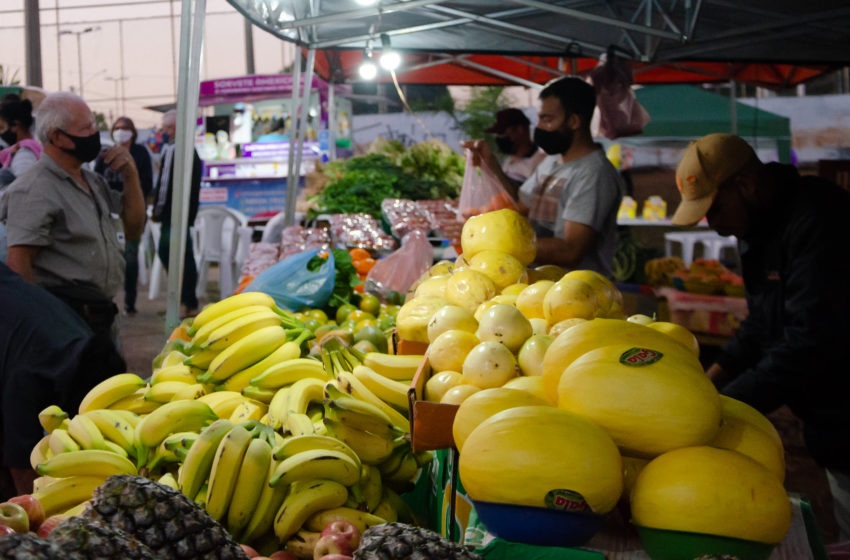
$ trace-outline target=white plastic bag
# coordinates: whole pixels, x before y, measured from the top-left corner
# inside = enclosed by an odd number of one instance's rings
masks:
[[[505,189],[497,177],[486,166],[476,167],[472,164],[472,155],[470,151],[465,150],[466,163],[459,203],[460,215],[465,219],[484,213],[496,210],[505,209],[518,210],[518,206]]]
[[[400,248],[385,258],[377,261],[368,274],[366,280],[365,290],[378,296],[385,301],[392,292],[405,294],[413,283],[432,266],[434,257],[433,248],[428,239],[425,231],[415,229],[403,237]]]
[[[635,94],[631,87],[634,81],[630,64],[627,60],[616,56],[612,50],[605,54],[601,55],[599,64],[590,72],[590,79],[596,90],[596,100],[597,108],[591,124],[592,136],[604,136],[609,139],[640,134],[645,126],[650,120],[650,115],[638,102]]]

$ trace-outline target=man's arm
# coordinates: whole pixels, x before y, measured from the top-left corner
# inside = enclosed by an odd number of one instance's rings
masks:
[[[140,240],[144,227],[145,219],[145,204],[141,189],[139,176],[133,158],[127,150],[119,146],[114,146],[104,153],[103,160],[114,171],[121,172],[124,178],[122,218],[124,225],[125,235],[128,240]]]
[[[35,283],[35,278],[33,268],[33,264],[35,256],[40,248],[39,246],[17,245],[8,247],[7,252],[7,266],[29,282]]]
[[[563,230],[563,237],[537,238],[537,261],[542,263],[559,265],[568,268],[577,268],[594,246],[598,233],[591,227],[578,222],[566,221]]]

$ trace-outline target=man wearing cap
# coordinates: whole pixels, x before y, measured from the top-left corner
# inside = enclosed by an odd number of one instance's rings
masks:
[[[850,339],[850,200],[850,193],[818,177],[800,176],[794,166],[760,162],[752,148],[741,137],[725,134],[711,134],[692,143],[683,154],[675,175],[683,199],[671,220],[678,225],[693,225],[706,216],[710,226],[720,234],[738,237],[749,315],[706,373],[725,395],[744,401],[766,414],[785,404],[804,422],[804,435],[810,454],[826,471],[835,504],[841,540],[850,540],[850,378],[845,350]]]
[[[528,209],[528,217],[537,234],[537,263],[554,264],[573,269],[592,269],[610,278],[617,239],[616,220],[623,189],[621,177],[598,145],[594,143],[590,130],[590,122],[595,106],[595,89],[579,78],[565,77],[549,83],[540,93],[541,106],[533,140],[548,155],[519,188],[500,170],[498,162],[484,141],[463,141],[462,146],[473,151],[473,164],[485,164],[496,175],[509,194]]]
[[[495,124],[484,131],[495,135],[496,146],[505,157],[501,162],[501,169],[508,178],[520,185],[526,181],[546,155],[531,139],[530,130],[530,121],[520,109],[510,108],[497,112]]]

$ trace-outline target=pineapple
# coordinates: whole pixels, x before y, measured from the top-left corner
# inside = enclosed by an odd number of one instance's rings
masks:
[[[239,545],[230,536],[225,529],[182,493],[141,476],[117,475],[108,478],[106,482],[95,490],[86,515],[100,518],[106,523],[131,535],[152,549],[157,558],[181,559],[244,560],[248,558]]]
[[[426,529],[400,523],[388,523],[371,527],[363,533],[360,546],[354,553],[354,560],[482,560],[482,557],[472,553],[459,544],[451,542],[432,531]]]
[[[109,559],[122,560],[153,560],[157,557],[150,548],[140,542],[134,537],[118,529],[109,526],[97,519],[80,516],[69,518],[57,526],[49,535],[49,541],[58,547],[61,551],[61,557],[67,560]]]
[[[31,533],[22,533],[6,536],[0,538],[0,559],[7,560],[52,560],[56,558],[63,558],[61,552],[54,544]]]

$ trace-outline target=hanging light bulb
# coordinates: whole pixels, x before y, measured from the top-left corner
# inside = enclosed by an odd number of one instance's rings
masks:
[[[378,0],[356,0],[356,3],[363,6],[367,6],[375,4]]]
[[[383,32],[380,37],[382,45],[382,53],[379,62],[382,68],[389,71],[393,71],[399,67],[401,63],[401,55],[396,51],[392,49],[389,35]]]
[[[367,80],[372,80],[376,77],[378,70],[376,65],[372,60],[372,51],[367,41],[367,46],[364,52],[364,59],[359,68],[359,74],[362,79]]]

